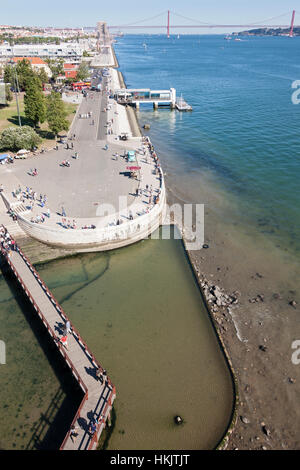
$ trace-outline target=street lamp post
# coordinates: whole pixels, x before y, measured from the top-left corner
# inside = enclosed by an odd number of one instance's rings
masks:
[[[19,85],[17,73],[16,66],[14,65],[13,56],[13,43],[12,46],[12,65],[14,73],[14,78],[16,87],[15,88],[15,92],[17,108],[19,125],[21,128],[22,126],[20,113],[19,106]]]

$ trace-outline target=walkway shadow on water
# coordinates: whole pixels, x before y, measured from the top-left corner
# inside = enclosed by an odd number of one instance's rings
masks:
[[[46,412],[41,414],[39,420],[34,427],[32,435],[27,445],[26,449],[58,449],[62,443],[74,417],[83,397],[83,392],[78,384],[39,317],[11,271],[7,268],[7,264],[0,261],[0,268],[4,278],[12,294],[37,340],[42,352],[46,357],[57,378],[60,383],[60,387],[51,399]]]
[[[74,410],[70,407],[69,398],[64,397],[65,393],[60,387],[51,400],[48,408],[45,413],[41,413],[40,417],[33,429],[33,433],[28,443],[25,448],[27,450],[43,450],[47,449],[54,450],[59,448],[63,440],[71,422],[74,416]],[[62,429],[66,432],[61,432]]]

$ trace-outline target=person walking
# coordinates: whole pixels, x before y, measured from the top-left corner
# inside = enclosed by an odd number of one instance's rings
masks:
[[[67,335],[63,335],[65,336],[62,336],[61,341],[63,345],[64,345],[67,350],[68,348]]]
[[[96,430],[96,426],[95,422],[91,422],[90,426],[89,427],[88,432],[89,432],[91,437],[93,437],[94,433],[95,435]]]
[[[74,425],[73,424],[70,430],[70,436],[73,443],[74,443],[78,435],[78,430],[77,432],[78,427]]]
[[[99,367],[96,371],[95,376],[96,374],[97,381],[98,379],[101,383],[102,385],[103,383],[103,377],[101,368]]]

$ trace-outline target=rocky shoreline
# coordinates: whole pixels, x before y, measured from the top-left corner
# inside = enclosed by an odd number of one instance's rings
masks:
[[[299,312],[299,301],[295,300],[296,292],[288,288],[278,291],[278,284],[272,281],[272,273],[266,269],[262,272],[255,271],[256,260],[244,264],[248,267],[236,276],[237,263],[230,263],[222,256],[228,241],[218,237],[208,237],[212,240],[208,249],[188,252],[192,264],[202,292],[205,297],[211,317],[228,359],[236,382],[237,399],[235,412],[223,448],[246,450],[296,449],[300,448],[299,435],[299,426],[297,405],[300,371],[291,361],[291,342],[296,339],[293,335]],[[282,311],[287,311],[288,317],[283,316]]]

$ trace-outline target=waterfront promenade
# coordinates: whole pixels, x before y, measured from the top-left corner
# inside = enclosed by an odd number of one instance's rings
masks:
[[[83,398],[76,414],[61,446],[60,450],[92,450],[96,448],[98,441],[107,421],[110,417],[111,408],[116,395],[115,387],[105,373],[102,382],[96,376],[97,371],[104,371],[76,330],[70,322],[70,332],[65,336],[64,330],[68,317],[40,277],[30,262],[7,232],[1,245],[1,255],[7,262],[23,290],[33,306],[65,361],[83,391]],[[90,428],[92,422],[96,422],[96,431],[92,434]],[[71,435],[71,426],[75,426],[76,437]],[[15,249],[10,249],[9,245],[12,241]],[[67,336],[67,345],[61,340]],[[2,226],[1,230],[6,230]],[[3,237],[3,231],[0,236]]]
[[[161,224],[165,198],[165,191],[162,172],[158,160],[154,159],[150,144],[141,137],[137,137],[128,119],[126,108],[118,104],[108,95],[120,86],[117,71],[111,69],[109,78],[104,80],[102,92],[90,92],[83,100],[77,112],[66,144],[59,144],[58,150],[53,150],[0,168],[0,179],[4,189],[3,195],[8,206],[16,211],[19,224],[23,231],[34,238],[51,245],[81,250],[108,249],[125,245],[146,237]],[[25,189],[30,187],[37,197],[46,195],[46,203],[43,208],[37,199],[33,205]],[[135,151],[136,159],[133,163],[127,162],[126,155],[129,150]],[[129,166],[138,167],[136,178],[129,177]],[[110,211],[104,214],[100,209],[106,205],[110,205]],[[126,133],[129,140],[123,141],[118,138],[122,133]],[[14,195],[17,188],[22,188],[18,200]],[[37,176],[29,175],[32,168],[37,168]],[[71,163],[69,167],[62,166],[62,162],[67,160]],[[40,217],[44,218],[44,223],[39,222]],[[120,207],[120,197],[122,197],[122,207]]]

